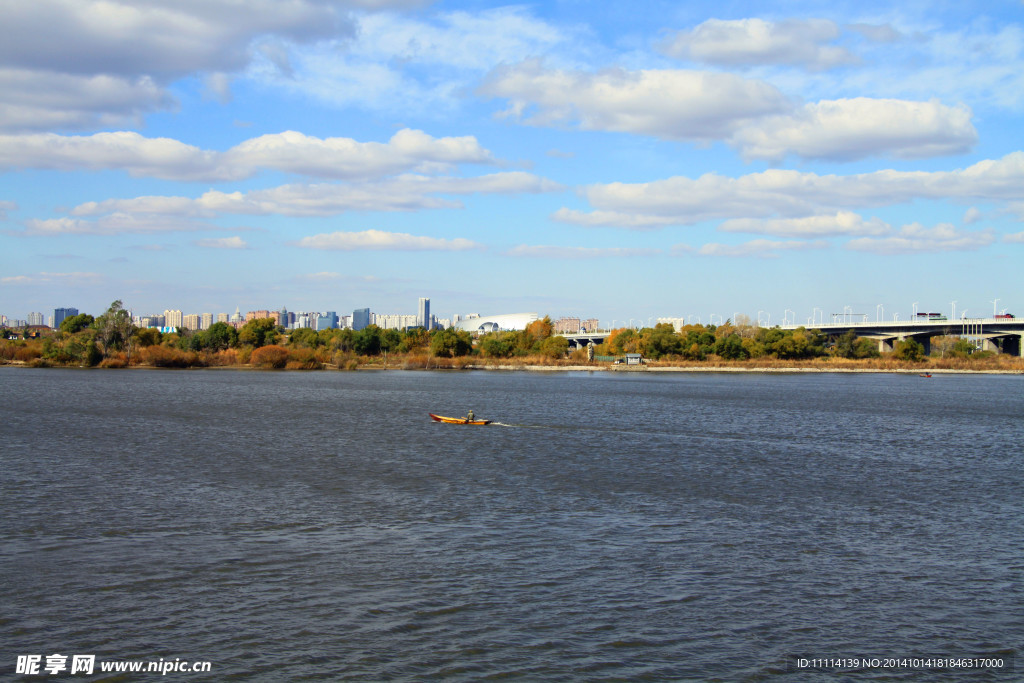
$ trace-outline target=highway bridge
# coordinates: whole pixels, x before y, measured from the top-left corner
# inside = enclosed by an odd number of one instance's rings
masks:
[[[781,329],[793,330],[802,327],[819,330],[834,339],[851,330],[859,337],[878,340],[880,352],[891,351],[897,341],[913,338],[924,346],[926,354],[930,352],[930,339],[935,336],[955,336],[975,340],[981,349],[1024,356],[1024,318],[965,318],[950,320],[939,318],[922,318],[906,321],[847,322],[816,325],[781,325]]]
[[[780,329],[793,330],[802,327],[821,331],[833,340],[851,330],[859,337],[877,340],[881,352],[892,351],[896,342],[912,338],[923,345],[926,353],[930,353],[930,339],[935,336],[955,336],[975,340],[979,348],[1024,357],[1024,318],[964,318],[951,320],[930,318],[923,318],[906,321],[849,322],[814,325],[780,325]],[[610,334],[607,330],[597,332],[559,333],[568,339],[571,348],[584,348],[590,343],[596,345],[605,341]]]

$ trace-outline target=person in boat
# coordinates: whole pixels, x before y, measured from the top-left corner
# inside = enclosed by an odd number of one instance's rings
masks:
[[[467,414],[467,418],[466,418],[468,422],[471,422],[475,420],[475,415],[474,410],[470,409]]]

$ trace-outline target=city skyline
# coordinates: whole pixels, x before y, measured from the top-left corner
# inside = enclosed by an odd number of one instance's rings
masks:
[[[952,320],[988,320],[1006,317],[1023,317],[999,306],[1000,299],[988,301],[992,306],[991,312],[957,308],[958,300],[950,301],[948,313],[912,301],[910,314],[889,310],[881,302],[875,306],[874,313],[854,310],[851,306],[844,306],[842,310],[829,312],[816,306],[806,317],[792,309],[785,309],[775,318],[771,310],[758,310],[754,316],[737,310],[730,315],[722,313],[693,313],[678,315],[601,319],[572,313],[557,314],[530,312],[538,318],[548,317],[558,329],[558,322],[576,321],[586,326],[599,325],[601,329],[652,327],[661,323],[670,323],[677,329],[685,325],[721,325],[727,323],[753,324],[762,327],[802,325],[811,328],[832,324],[848,324],[852,322],[903,322],[928,316]],[[372,306],[347,311],[336,308],[313,311],[290,310],[293,323],[282,324],[283,327],[317,327],[316,316],[332,316],[334,322],[328,327],[351,326],[355,317],[362,315],[362,325],[372,323],[384,328],[404,328],[424,325],[424,311],[432,325],[451,326],[461,320],[494,316],[477,312],[457,313],[441,316],[430,313],[430,298],[420,296],[416,313],[375,311]],[[147,321],[172,315],[173,321],[162,320],[158,327],[185,327],[189,329],[206,329],[214,322],[243,322],[255,318],[275,317],[289,309],[254,309],[243,312],[237,305],[234,314],[224,310],[185,313],[182,309],[142,312],[126,307],[135,320]],[[23,324],[59,327],[61,311],[66,318],[80,312],[100,316],[106,309],[95,312],[70,307],[51,309],[54,313],[48,316],[46,311],[29,311],[24,319],[0,311],[0,324],[17,327]],[[188,319],[203,320],[203,324],[188,325]],[[293,325],[295,315],[301,319]],[[511,314],[496,314],[503,318]]]
[[[937,3],[799,2],[777,9],[758,3],[545,3],[537,5],[421,0],[298,0],[288,3],[173,2],[0,0],[0,175],[0,314],[16,319],[66,306],[100,314],[116,298],[136,312],[260,310],[271,304],[306,311],[413,313],[424,291],[440,317],[527,312],[625,322],[679,316],[706,324],[742,315],[772,325],[850,315],[905,319],[922,310],[977,317],[1024,310],[1024,154],[1019,133],[1024,105],[1024,2]]]

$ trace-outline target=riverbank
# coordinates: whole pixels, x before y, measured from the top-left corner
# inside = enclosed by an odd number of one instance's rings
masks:
[[[482,362],[467,358],[449,359],[440,358],[412,361],[381,363],[379,359],[367,358],[362,362],[350,362],[344,366],[323,363],[320,367],[284,368],[280,370],[303,371],[374,371],[427,370],[468,370],[546,372],[678,373],[807,373],[874,374],[883,373],[917,375],[970,374],[1024,374],[1024,358],[985,358],[974,362],[962,359],[932,359],[919,364],[903,361],[891,361],[875,359],[857,361],[841,359],[802,361],[759,360],[760,362],[747,361],[683,362],[653,362],[640,365],[628,365],[599,362],[583,364],[567,361],[525,362],[512,359]],[[159,366],[148,364],[132,364],[125,367],[95,369],[139,369],[146,370],[207,369],[232,371],[266,371],[270,369],[247,364],[200,366],[185,368]],[[51,367],[74,367],[13,360],[0,363],[0,367],[28,368]]]

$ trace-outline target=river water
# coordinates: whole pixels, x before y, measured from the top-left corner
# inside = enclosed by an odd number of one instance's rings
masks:
[[[1024,377],[963,375],[631,373],[461,371],[385,372],[98,371],[1,368],[0,373],[0,672],[13,673],[19,655],[95,654],[98,661],[209,661],[210,673],[170,674],[174,680],[724,680],[1021,680],[1024,613]],[[981,657],[1006,659],[1004,667],[963,670],[871,667],[800,670],[799,658]],[[497,424],[476,428],[432,423],[427,412],[461,416],[469,409]],[[98,679],[66,672],[48,679]]]

